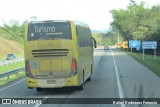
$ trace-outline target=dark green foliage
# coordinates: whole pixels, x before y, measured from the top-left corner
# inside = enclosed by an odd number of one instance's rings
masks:
[[[160,5],[153,6],[150,8],[145,7],[145,3],[143,2],[142,2],[139,4],[137,4],[134,0],[130,0],[130,2],[128,8],[126,9],[113,10],[111,11],[113,19],[114,19],[112,23],[111,24],[112,28],[114,28],[118,29],[120,34],[123,36],[124,40],[144,40],[154,40],[158,42],[158,46],[157,53],[159,53],[160,55]],[[151,51],[153,50],[148,50]]]
[[[96,39],[98,47],[99,46],[109,45],[107,46],[115,45],[117,42],[117,38],[116,34],[113,34],[113,33],[109,31],[110,32],[106,33],[96,32],[92,33],[92,36]]]
[[[25,25],[27,22],[28,21],[23,22],[21,25],[17,22],[19,21],[12,20],[8,23],[10,24],[5,24],[1,27],[0,28],[0,36],[13,41],[20,42],[18,43],[23,44],[24,37],[24,33]]]

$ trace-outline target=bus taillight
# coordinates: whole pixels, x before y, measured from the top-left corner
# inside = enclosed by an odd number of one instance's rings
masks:
[[[76,59],[74,57],[72,60],[72,71],[76,71]]]
[[[28,77],[34,78],[33,77],[33,76],[31,72],[29,61],[30,60],[26,60],[25,63],[26,75]]]
[[[76,60],[77,59],[73,58],[72,59],[71,72],[69,76],[73,76],[77,74],[77,65]]]

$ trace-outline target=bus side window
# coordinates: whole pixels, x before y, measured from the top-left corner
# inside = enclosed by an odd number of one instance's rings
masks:
[[[78,26],[76,26],[76,31],[78,40],[78,44],[81,48],[82,44],[82,40],[80,39],[82,39]]]

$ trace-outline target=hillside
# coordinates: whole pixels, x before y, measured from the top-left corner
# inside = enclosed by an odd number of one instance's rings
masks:
[[[11,53],[15,53],[17,55],[23,55],[24,50],[23,52],[23,46],[17,42],[11,41],[4,38],[0,37],[0,57],[4,57],[7,55],[5,54]]]

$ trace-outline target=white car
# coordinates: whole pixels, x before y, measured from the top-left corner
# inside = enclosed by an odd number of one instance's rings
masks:
[[[104,46],[104,50],[109,50],[109,46]]]

